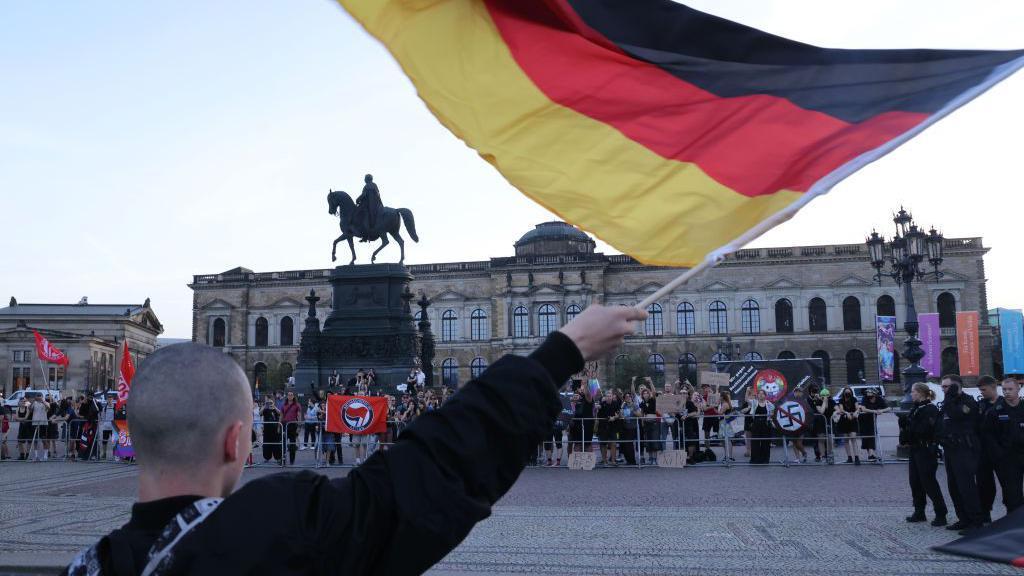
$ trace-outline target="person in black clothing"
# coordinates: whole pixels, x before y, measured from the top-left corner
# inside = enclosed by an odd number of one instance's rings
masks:
[[[574,448],[574,450],[586,452],[592,451],[592,447],[595,425],[594,414],[595,404],[594,399],[589,398],[585,382],[579,389],[579,399],[575,404],[574,413],[574,417],[572,425],[575,430],[579,443]]]
[[[995,470],[1003,495],[1003,501],[1009,514],[1024,504],[1024,491],[1021,486],[1024,481],[1024,404],[1020,397],[1020,382],[1011,376],[1002,381],[1003,397],[998,398],[991,410],[987,412],[982,427],[985,435],[992,440],[988,446],[990,460],[995,464]]]
[[[273,459],[276,463],[281,463],[283,455],[283,449],[281,417],[281,413],[277,408],[272,399],[268,397],[261,412],[263,431],[263,438],[262,445],[264,462],[266,463]]]
[[[140,574],[145,569],[159,575],[285,574],[420,574],[457,547],[476,523],[490,515],[492,505],[511,487],[560,411],[556,385],[583,368],[585,360],[599,359],[617,348],[647,314],[634,308],[591,306],[563,328],[554,332],[528,357],[506,355],[461,389],[444,405],[417,418],[389,451],[377,451],[345,477],[333,479],[308,471],[281,473],[255,478],[234,492],[250,449],[251,403],[247,377],[232,359],[215,349],[190,342],[164,347],[149,356],[134,378],[128,416],[139,463],[139,502],[133,506],[130,521],[78,556],[63,573],[75,576]],[[173,411],[166,408],[181,397],[203,397],[205,410]]]
[[[981,396],[978,402],[980,428],[979,433],[982,449],[979,453],[978,471],[976,477],[980,504],[984,523],[991,523],[991,513],[996,493],[996,484],[994,460],[990,456],[994,452],[992,444],[995,440],[984,425],[989,411],[993,408],[998,398],[997,383],[994,377],[986,375],[979,378],[978,385]]]
[[[947,479],[947,486],[959,520],[946,528],[963,532],[982,526],[983,516],[980,506],[975,476],[978,469],[978,457],[981,447],[977,432],[978,426],[978,405],[972,397],[962,392],[962,379],[957,375],[948,375],[943,377],[941,384],[945,394],[941,409],[941,434],[940,439],[943,449]]]
[[[878,415],[886,412],[888,408],[885,401],[877,393],[876,388],[869,387],[864,390],[864,398],[858,418],[858,428],[861,439],[861,448],[868,452],[867,460],[873,462],[879,460],[875,453],[877,440],[876,436],[877,432],[876,425]]]
[[[946,525],[948,510],[936,477],[938,448],[937,443],[937,435],[939,423],[939,410],[931,403],[935,396],[933,391],[924,383],[917,383],[912,387],[911,396],[914,403],[910,411],[906,428],[908,445],[910,446],[909,471],[909,482],[913,499],[914,513],[905,520],[912,523],[925,521],[926,497],[932,501],[935,517],[931,524],[937,527]]]
[[[698,407],[691,399],[689,391],[684,389],[680,393],[683,397],[683,410],[678,416],[682,423],[681,442],[679,445],[686,451],[688,463],[693,463],[696,451],[699,447],[700,439],[699,435],[700,431],[699,421],[700,413]]]
[[[605,394],[598,407],[598,436],[600,440],[600,449],[602,461],[605,465],[617,466],[617,444],[619,435],[622,429],[621,402],[615,395],[613,391],[609,389]]]
[[[770,454],[773,434],[773,430],[769,420],[771,411],[766,394],[763,390],[758,390],[756,394],[756,400],[748,404],[744,409],[751,421],[751,451],[750,464],[768,464],[770,460]]]
[[[656,463],[657,457],[662,441],[660,431],[660,422],[658,421],[655,394],[649,389],[644,386],[641,390],[640,410],[642,414],[643,422],[642,428],[645,441],[643,445],[643,451],[646,451],[647,459],[647,463],[652,464]]]

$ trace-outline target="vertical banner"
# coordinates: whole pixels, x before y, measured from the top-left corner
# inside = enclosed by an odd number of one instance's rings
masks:
[[[930,376],[941,376],[941,334],[938,313],[926,313],[924,314],[918,314],[919,330],[919,339],[921,340],[924,353],[921,364]]]
[[[126,419],[116,419],[112,422],[113,430],[114,456],[121,459],[125,459],[134,458],[135,454],[128,428],[128,424]]]
[[[980,376],[979,331],[979,311],[965,311],[956,313],[957,342],[960,370],[960,376]]]
[[[895,374],[895,338],[896,320],[895,316],[876,316],[876,341],[878,356],[878,366],[879,378],[881,382],[893,382]]]
[[[1003,366],[1003,373],[1009,375],[1024,374],[1024,314],[1019,310],[999,309],[999,326],[1001,335]]]

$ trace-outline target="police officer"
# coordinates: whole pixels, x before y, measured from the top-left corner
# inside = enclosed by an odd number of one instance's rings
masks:
[[[975,476],[978,469],[979,452],[981,448],[978,433],[978,404],[973,398],[962,391],[962,379],[957,375],[948,375],[943,377],[941,385],[945,395],[941,410],[941,430],[940,441],[943,447],[948,489],[959,520],[946,528],[964,533],[981,526],[984,518],[981,510]]]
[[[995,499],[996,489],[995,469],[991,455],[993,451],[992,446],[994,440],[990,430],[982,426],[979,436],[982,444],[982,449],[979,456],[978,472],[976,476],[981,510],[983,514],[985,523],[990,523],[992,507]],[[982,397],[978,400],[980,422],[985,422],[987,414],[993,407],[999,397],[995,378],[986,375],[979,378],[978,385]]]
[[[1003,495],[1003,501],[1009,513],[1021,506],[1024,496],[1022,492],[1022,482],[1024,482],[1024,405],[1020,398],[1020,382],[1011,376],[1003,381],[1003,397],[998,398],[986,415],[983,425],[984,434],[989,438],[989,456],[994,466]]]
[[[937,458],[937,428],[939,424],[939,410],[931,403],[935,396],[934,392],[924,383],[917,383],[912,387],[911,396],[914,404],[910,412],[905,429],[908,435],[907,440],[910,446],[909,479],[913,499],[914,513],[905,520],[912,523],[925,521],[926,496],[931,499],[935,515],[932,525],[937,527],[946,525],[947,508],[940,488],[936,480]]]

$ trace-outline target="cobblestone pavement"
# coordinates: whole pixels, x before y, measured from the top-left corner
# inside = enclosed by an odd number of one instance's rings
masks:
[[[950,531],[902,522],[909,509],[905,464],[751,468],[697,467],[685,470],[645,469],[602,469],[575,473],[564,469],[528,469],[487,520],[478,525],[462,545],[430,572],[435,576],[448,576],[487,572],[507,574],[753,574],[766,575],[853,574],[1017,574],[1013,568],[937,554],[928,548],[953,537]],[[135,488],[136,467],[109,463],[49,463],[5,463],[0,466],[0,575],[13,567],[37,567],[37,574],[53,574],[78,551],[104,533],[126,521]],[[245,472],[246,481],[280,469],[258,468]],[[329,476],[344,476],[346,469],[330,469]]]

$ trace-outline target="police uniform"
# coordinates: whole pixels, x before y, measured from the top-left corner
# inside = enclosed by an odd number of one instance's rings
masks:
[[[163,559],[152,574],[223,575],[227,574],[306,575],[331,574],[421,574],[456,547],[476,523],[490,515],[491,506],[511,487],[542,439],[551,437],[552,423],[562,408],[556,387],[584,367],[582,356],[572,340],[557,330],[529,357],[506,355],[440,407],[419,417],[403,433],[391,449],[378,451],[345,477],[332,479],[311,471],[275,474],[251,480],[220,503],[194,496],[182,496],[134,504],[130,521],[75,559],[65,575],[138,575],[156,556]]]
[[[941,433],[940,440],[943,448],[948,488],[959,521],[948,528],[952,529],[962,529],[980,526],[984,520],[979,500],[976,478],[981,447],[978,435],[978,406],[976,401],[968,395],[961,392],[955,395],[947,395],[941,409]]]
[[[910,446],[909,478],[915,514],[907,520],[914,521],[925,521],[926,498],[931,499],[935,514],[934,526],[944,525],[948,510],[936,478],[937,462],[937,430],[939,423],[939,410],[928,401],[916,402],[910,412],[906,429],[909,436],[907,439]]]
[[[1024,481],[1024,401],[1018,401],[1017,406],[1012,406],[1000,396],[986,415],[983,425],[984,434],[990,438],[988,456],[993,464],[1003,495],[1003,501],[1009,513],[1021,506],[1024,496],[1022,492],[1022,481]]]
[[[982,397],[978,402],[980,420],[982,425],[979,431],[979,436],[982,445],[982,449],[979,455],[978,471],[976,477],[979,495],[980,506],[986,522],[991,522],[991,513],[996,493],[996,483],[994,462],[991,456],[993,452],[992,447],[994,440],[990,429],[985,426],[988,412],[993,408],[994,403]]]

